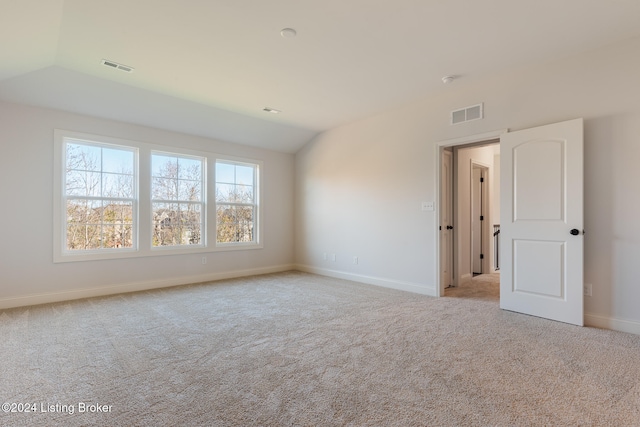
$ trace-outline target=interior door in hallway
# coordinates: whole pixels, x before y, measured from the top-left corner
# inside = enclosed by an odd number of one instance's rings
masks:
[[[583,326],[583,119],[577,119],[560,123],[504,134],[501,138],[501,272],[500,306],[504,309]]]
[[[471,222],[470,226],[471,232],[471,271],[474,276],[488,272],[484,267],[485,254],[489,255],[486,247],[488,230],[483,229],[488,222],[486,204],[486,187],[488,172],[488,168],[472,162],[471,181]]]

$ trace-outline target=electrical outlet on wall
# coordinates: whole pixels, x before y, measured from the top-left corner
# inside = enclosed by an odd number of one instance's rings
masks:
[[[585,283],[584,286],[584,295],[587,296],[592,296],[592,284],[590,283]]]

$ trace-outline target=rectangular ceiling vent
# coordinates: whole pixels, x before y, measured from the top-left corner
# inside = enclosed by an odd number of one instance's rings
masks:
[[[481,119],[483,119],[483,103],[475,105],[456,110],[451,112],[451,125],[453,125],[470,121]]]
[[[107,67],[119,70],[129,73],[131,73],[134,69],[134,68],[109,60],[103,59],[101,64]]]

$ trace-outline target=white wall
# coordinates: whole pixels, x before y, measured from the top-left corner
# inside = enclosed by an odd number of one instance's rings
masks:
[[[507,128],[517,130],[582,117],[585,121],[585,280],[593,285],[593,296],[585,298],[586,323],[640,333],[640,286],[636,267],[640,254],[640,194],[637,188],[640,172],[640,38],[551,63],[523,68],[491,76],[459,79],[436,96],[323,133],[296,154],[296,257],[301,268],[391,286],[409,288],[427,293],[435,293],[435,214],[420,210],[420,201],[435,201],[436,142]],[[485,119],[452,127],[448,125],[449,110],[485,102]],[[336,252],[338,261],[324,261],[323,252]],[[352,264],[351,256],[360,256],[360,264]]]
[[[294,218],[293,192],[294,156],[192,136],[57,111],[5,103],[0,103],[0,220],[2,227],[2,243],[0,247],[0,308],[184,283],[249,274],[291,269],[294,261],[292,224]],[[213,152],[263,161],[264,249],[207,253],[208,262],[204,266],[201,261],[203,254],[147,257],[131,259],[53,263],[52,199],[53,159],[53,130],[56,128],[159,144]]]

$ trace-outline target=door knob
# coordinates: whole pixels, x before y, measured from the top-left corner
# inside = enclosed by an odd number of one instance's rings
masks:
[[[580,231],[579,230],[574,228],[570,232],[570,234],[575,236],[580,234]]]
[[[447,228],[449,230],[453,229],[453,226],[447,225],[446,229]]]

